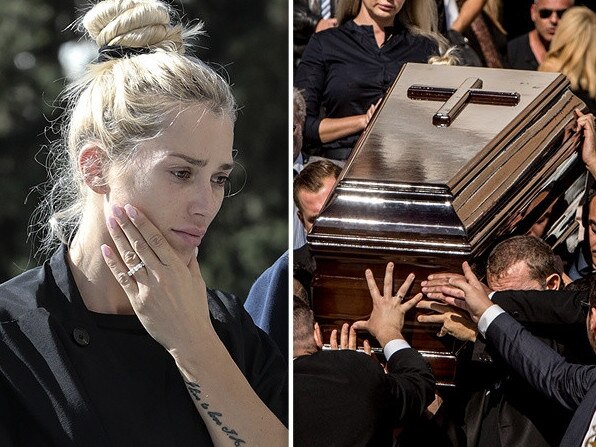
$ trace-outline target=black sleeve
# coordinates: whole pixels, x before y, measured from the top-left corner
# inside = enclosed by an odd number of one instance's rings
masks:
[[[563,325],[578,324],[585,327],[585,315],[581,307],[580,302],[588,297],[584,292],[568,291],[564,290],[558,291],[530,291],[503,291],[495,292],[492,299],[493,303],[497,304],[518,321],[523,324],[528,323],[558,326]]]
[[[590,388],[596,381],[596,366],[571,364],[539,340],[532,336],[526,329],[504,312],[496,318],[489,326],[486,335],[487,342],[497,350],[499,354],[519,375],[540,392],[555,400],[568,409],[575,410],[579,405]]]
[[[387,364],[387,371],[386,378],[389,390],[389,395],[392,396],[395,418],[403,423],[410,419],[420,417],[435,397],[435,379],[429,366],[417,350],[410,348],[399,350],[391,356]]]
[[[323,95],[326,73],[323,47],[317,34],[310,39],[306,47],[300,64],[297,69],[294,82],[296,87],[302,91],[306,105],[306,117],[304,129],[305,142],[314,146],[317,146],[321,144],[319,133],[321,107],[323,103]]]

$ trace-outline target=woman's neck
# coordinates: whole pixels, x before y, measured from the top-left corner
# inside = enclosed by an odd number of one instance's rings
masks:
[[[86,209],[78,231],[69,248],[68,255],[69,264],[77,287],[88,310],[100,313],[111,314],[135,314],[124,291],[114,277],[104,260],[101,251],[101,245],[105,243],[116,249],[109,234],[100,209]]]
[[[358,25],[372,26],[376,42],[380,48],[384,43],[386,38],[385,28],[393,26],[394,22],[394,19],[383,20],[379,20],[371,17],[365,7],[361,7],[359,13],[353,20]]]

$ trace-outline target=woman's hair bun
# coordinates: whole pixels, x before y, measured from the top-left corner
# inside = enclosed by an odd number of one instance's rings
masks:
[[[84,17],[82,23],[91,38],[95,40],[99,47],[108,46],[119,46],[135,48],[160,48],[184,54],[183,29],[180,25],[173,26],[171,22],[171,9],[164,2],[157,0],[104,0],[95,5]]]

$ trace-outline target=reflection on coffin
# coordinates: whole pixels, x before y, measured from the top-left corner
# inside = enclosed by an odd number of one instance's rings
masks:
[[[396,283],[400,285],[410,271],[417,275],[412,293],[419,291],[419,282],[435,271],[460,271],[464,259],[481,266],[495,244],[507,236],[526,233],[548,209],[552,214],[546,238],[554,246],[560,244],[577,229],[575,211],[585,186],[586,174],[577,151],[581,138],[574,130],[574,108],[586,109],[584,104],[569,91],[566,79],[559,74],[494,69],[407,64],[382,102],[369,126],[358,142],[335,187],[308,237],[308,242],[317,264],[313,285],[313,310],[325,331],[344,323],[367,318],[372,308],[363,272],[370,267],[381,282],[387,261],[395,262]],[[438,328],[419,325],[413,312],[407,318],[405,336],[428,360],[439,382],[445,385],[454,384],[460,343],[451,338],[436,336]],[[480,101],[472,99],[493,95],[510,97],[507,105],[497,99]],[[425,98],[408,89],[413,87],[432,91]],[[446,110],[448,118],[432,118]],[[443,91],[442,96],[432,94],[434,90]]]

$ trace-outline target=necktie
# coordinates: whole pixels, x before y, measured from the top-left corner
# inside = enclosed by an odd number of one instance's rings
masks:
[[[321,16],[323,19],[327,19],[331,17],[331,0],[321,0]]]

